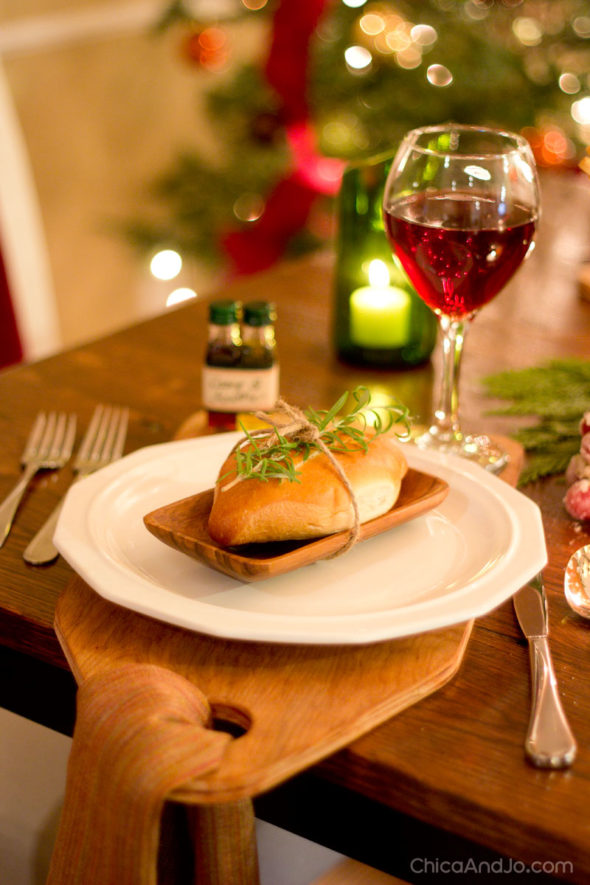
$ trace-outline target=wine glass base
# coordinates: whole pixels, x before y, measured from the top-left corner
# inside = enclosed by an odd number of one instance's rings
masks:
[[[485,435],[481,434],[475,435],[464,435],[460,433],[452,434],[442,434],[437,432],[437,428],[431,428],[414,439],[414,443],[420,448],[438,451],[442,453],[455,455],[466,459],[478,464],[490,472],[497,474],[507,465],[509,458],[508,454]]]

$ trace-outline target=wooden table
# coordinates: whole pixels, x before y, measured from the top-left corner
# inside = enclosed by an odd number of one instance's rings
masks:
[[[545,864],[543,871],[573,882],[590,882],[590,627],[570,613],[562,594],[563,571],[570,553],[589,538],[590,532],[567,517],[562,506],[564,483],[558,478],[533,483],[524,490],[541,508],[550,555],[545,577],[549,595],[552,649],[563,702],[581,749],[573,769],[565,772],[538,771],[524,761],[523,742],[529,710],[529,656],[509,602],[476,622],[460,673],[445,687],[300,776],[257,800],[259,814],[412,881],[435,881],[449,858],[465,865],[487,860],[506,876],[511,862]],[[127,451],[171,439],[183,421],[199,406],[200,368],[206,333],[206,303],[199,300],[175,311],[33,365],[17,367],[0,374],[0,497],[6,494],[17,479],[19,456],[36,411],[49,405],[76,412],[84,428],[97,402],[114,401],[132,407]],[[462,414],[466,428],[508,433],[515,422],[486,414],[493,404],[482,394],[481,377],[501,369],[536,365],[556,356],[590,356],[590,304],[579,297],[576,278],[582,260],[590,258],[590,187],[584,178],[557,175],[544,181],[545,210],[535,253],[507,289],[476,318],[467,340],[462,377]],[[65,490],[70,477],[67,470],[37,478],[19,512],[12,533],[0,553],[0,639],[3,667],[0,703],[67,732],[71,726],[74,685],[52,625],[57,598],[73,574],[63,559],[43,568],[27,567],[21,557],[27,542]],[[334,356],[331,333],[333,260],[328,253],[297,263],[287,263],[262,276],[235,281],[222,292],[242,299],[271,298],[277,302],[282,395],[298,405],[328,406],[345,390],[362,383],[399,395],[420,419],[429,416],[432,387],[438,380],[439,360],[406,373],[369,370],[340,364]]]

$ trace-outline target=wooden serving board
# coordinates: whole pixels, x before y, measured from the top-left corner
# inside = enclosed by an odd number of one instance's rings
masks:
[[[468,643],[472,622],[411,637],[359,646],[286,645],[225,640],[177,628],[121,608],[101,598],[80,579],[75,577],[60,598],[56,611],[55,630],[78,682],[101,671],[131,662],[146,662],[170,668],[194,682],[208,698],[216,718],[242,728],[245,732],[230,743],[220,768],[175,798],[200,805],[231,802],[261,793],[310,766],[441,687],[457,673]],[[522,449],[503,437],[499,442],[510,450],[511,461],[502,478],[515,485],[522,465]]]

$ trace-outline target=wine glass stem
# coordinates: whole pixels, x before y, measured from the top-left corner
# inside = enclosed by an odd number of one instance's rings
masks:
[[[467,322],[442,315],[438,318],[442,336],[443,367],[439,402],[434,414],[434,429],[437,437],[443,440],[459,442],[463,440],[459,418],[459,379],[464,340],[467,329]]]

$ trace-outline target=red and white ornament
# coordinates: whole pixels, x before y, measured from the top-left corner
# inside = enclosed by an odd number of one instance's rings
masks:
[[[568,488],[564,500],[564,505],[567,511],[576,520],[590,520],[590,412],[585,412],[580,421],[579,427],[581,438],[579,453],[572,456],[567,467],[565,477]]]
[[[574,519],[581,520],[585,520],[590,519],[590,480],[586,479],[581,479],[570,485],[564,498],[564,504],[567,511]]]
[[[568,486],[581,479],[590,479],[590,465],[580,453],[579,453],[572,456],[566,470],[565,479]]]

